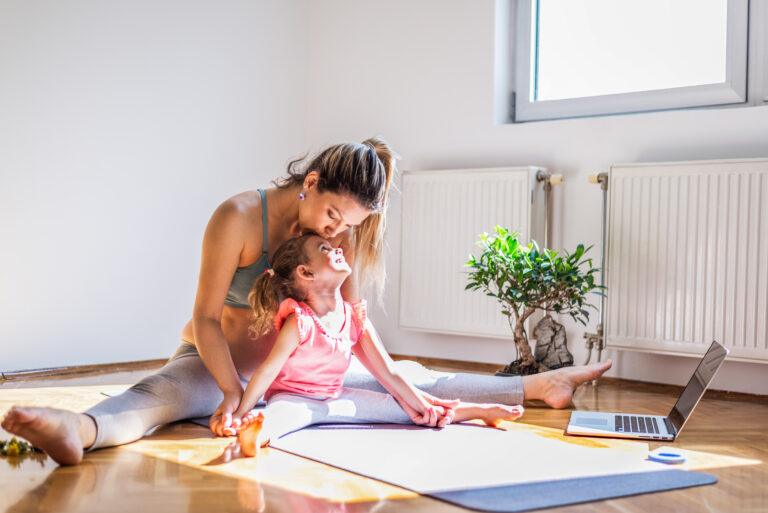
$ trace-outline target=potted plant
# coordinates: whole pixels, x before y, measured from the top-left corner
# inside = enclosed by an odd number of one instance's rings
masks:
[[[586,301],[586,295],[593,291],[602,294],[602,286],[595,284],[595,273],[600,272],[585,255],[591,249],[579,244],[574,252],[561,254],[546,248],[540,249],[535,241],[525,244],[520,242],[518,234],[496,225],[494,234],[482,233],[478,245],[483,249],[478,258],[471,254],[465,266],[469,268],[467,290],[482,290],[488,296],[496,298],[501,304],[501,311],[507,318],[512,329],[517,350],[517,359],[505,367],[503,372],[509,374],[532,374],[550,369],[535,359],[530,347],[525,327],[526,320],[537,311],[570,315],[577,322],[586,325],[589,318],[589,308],[597,309]]]

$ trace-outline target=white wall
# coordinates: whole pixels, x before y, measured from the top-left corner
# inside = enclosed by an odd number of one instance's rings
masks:
[[[180,329],[190,316],[198,270],[201,238],[208,218],[218,203],[237,192],[262,186],[282,173],[286,161],[306,149],[306,1],[269,1],[107,0],[1,0],[0,5],[0,371],[167,357],[178,343]]]
[[[301,152],[344,140],[359,140],[379,132],[403,155],[402,170],[537,164],[565,173],[567,182],[557,195],[555,241],[566,247],[599,241],[600,199],[598,189],[586,182],[587,175],[621,162],[768,156],[768,107],[685,111],[497,126],[493,122],[494,1],[261,1],[198,2],[3,0],[0,4],[0,370],[166,357],[173,348],[192,307],[203,227],[213,208],[230,194],[257,187],[282,173],[285,161]],[[505,363],[515,355],[511,341],[424,334],[398,329],[399,199],[395,194],[390,216],[386,310],[371,314],[391,352],[489,362]],[[692,359],[611,352],[617,363],[612,375],[680,384],[692,369]],[[715,386],[750,392],[768,393],[766,366],[727,362]],[[577,361],[584,359],[582,328],[566,324]]]
[[[402,156],[402,170],[419,170],[508,165],[542,165],[566,175],[566,183],[557,196],[555,239],[566,248],[574,248],[577,243],[600,243],[600,188],[587,183],[587,175],[608,169],[611,163],[768,156],[768,107],[680,111],[496,126],[493,121],[494,4],[493,0],[399,1],[380,2],[348,0],[312,5],[311,85],[312,141],[359,140],[373,133],[382,133]],[[398,329],[397,317],[399,289],[399,199],[396,194],[391,209],[388,258],[389,282],[386,299],[387,314],[379,310],[371,314],[390,352],[477,361],[505,363],[514,357],[512,341],[428,334]],[[696,361],[685,358],[610,351],[608,355],[617,361],[611,375],[641,380],[683,384],[691,374]],[[768,365],[727,362],[715,381],[716,388],[768,394]],[[585,359],[583,328],[566,321],[570,345],[578,361]]]

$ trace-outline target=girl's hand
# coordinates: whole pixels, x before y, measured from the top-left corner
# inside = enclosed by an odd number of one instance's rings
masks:
[[[452,422],[455,416],[455,410],[451,408],[445,408],[441,406],[435,406],[422,400],[422,407],[417,411],[404,401],[400,404],[411,419],[414,424],[441,428]]]
[[[436,409],[430,405],[426,405],[418,411],[405,402],[401,402],[401,405],[410,418],[413,423],[417,425],[422,425],[430,427],[436,427],[438,423],[438,415]]]
[[[238,418],[236,424],[233,420],[233,414],[239,407],[242,396],[242,392],[224,393],[224,398],[211,417],[209,424],[211,431],[217,436],[234,436],[240,423]]]
[[[438,406],[447,409],[455,409],[460,403],[460,399],[447,400],[438,398],[424,391],[420,391],[421,395],[426,402],[434,406]]]
[[[442,409],[442,414],[438,419],[437,427],[443,427],[453,422],[455,415],[455,408],[459,406],[460,400],[456,399],[452,400],[446,400],[438,398],[424,391],[420,391],[422,398],[430,405],[436,408],[439,413]]]

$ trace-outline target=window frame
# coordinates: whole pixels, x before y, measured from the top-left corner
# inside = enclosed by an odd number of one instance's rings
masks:
[[[580,117],[649,112],[665,110],[746,104],[748,100],[747,91],[748,66],[756,64],[748,62],[749,39],[754,39],[749,32],[750,16],[750,2],[746,0],[728,0],[728,14],[726,44],[726,80],[721,83],[679,87],[664,89],[555,100],[532,100],[535,59],[533,51],[535,43],[534,27],[537,27],[536,10],[539,0],[518,0],[515,19],[515,46],[513,116],[514,122],[521,122]],[[766,11],[764,7],[755,7],[760,20],[765,17]],[[763,93],[763,98],[753,100],[753,104],[762,104],[768,100]],[[758,87],[752,86],[753,90],[768,90],[768,83]],[[764,65],[765,55],[756,60]],[[768,25],[763,19],[762,25]]]

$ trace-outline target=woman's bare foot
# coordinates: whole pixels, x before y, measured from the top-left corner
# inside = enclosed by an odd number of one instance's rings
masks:
[[[259,435],[261,431],[264,419],[263,413],[259,412],[256,416],[249,415],[244,417],[237,436],[242,454],[248,457],[252,457],[256,455],[260,445],[264,445],[259,439]]]
[[[555,370],[523,377],[524,396],[526,400],[538,399],[543,401],[552,408],[560,409],[568,407],[571,403],[574,391],[580,385],[598,378],[611,367],[612,361],[608,360],[604,362],[581,366],[565,367]]]
[[[95,439],[96,429],[92,419],[86,415],[65,410],[50,408],[28,407],[18,407],[14,406],[7,413],[2,423],[2,428],[7,431],[27,440],[34,446],[40,449],[61,465],[76,465],[82,460],[83,448],[91,445]]]
[[[502,421],[513,421],[522,416],[524,412],[524,408],[519,405],[484,404],[460,403],[456,408],[454,422],[458,422],[477,419],[481,420],[486,424],[493,427],[499,427]]]

